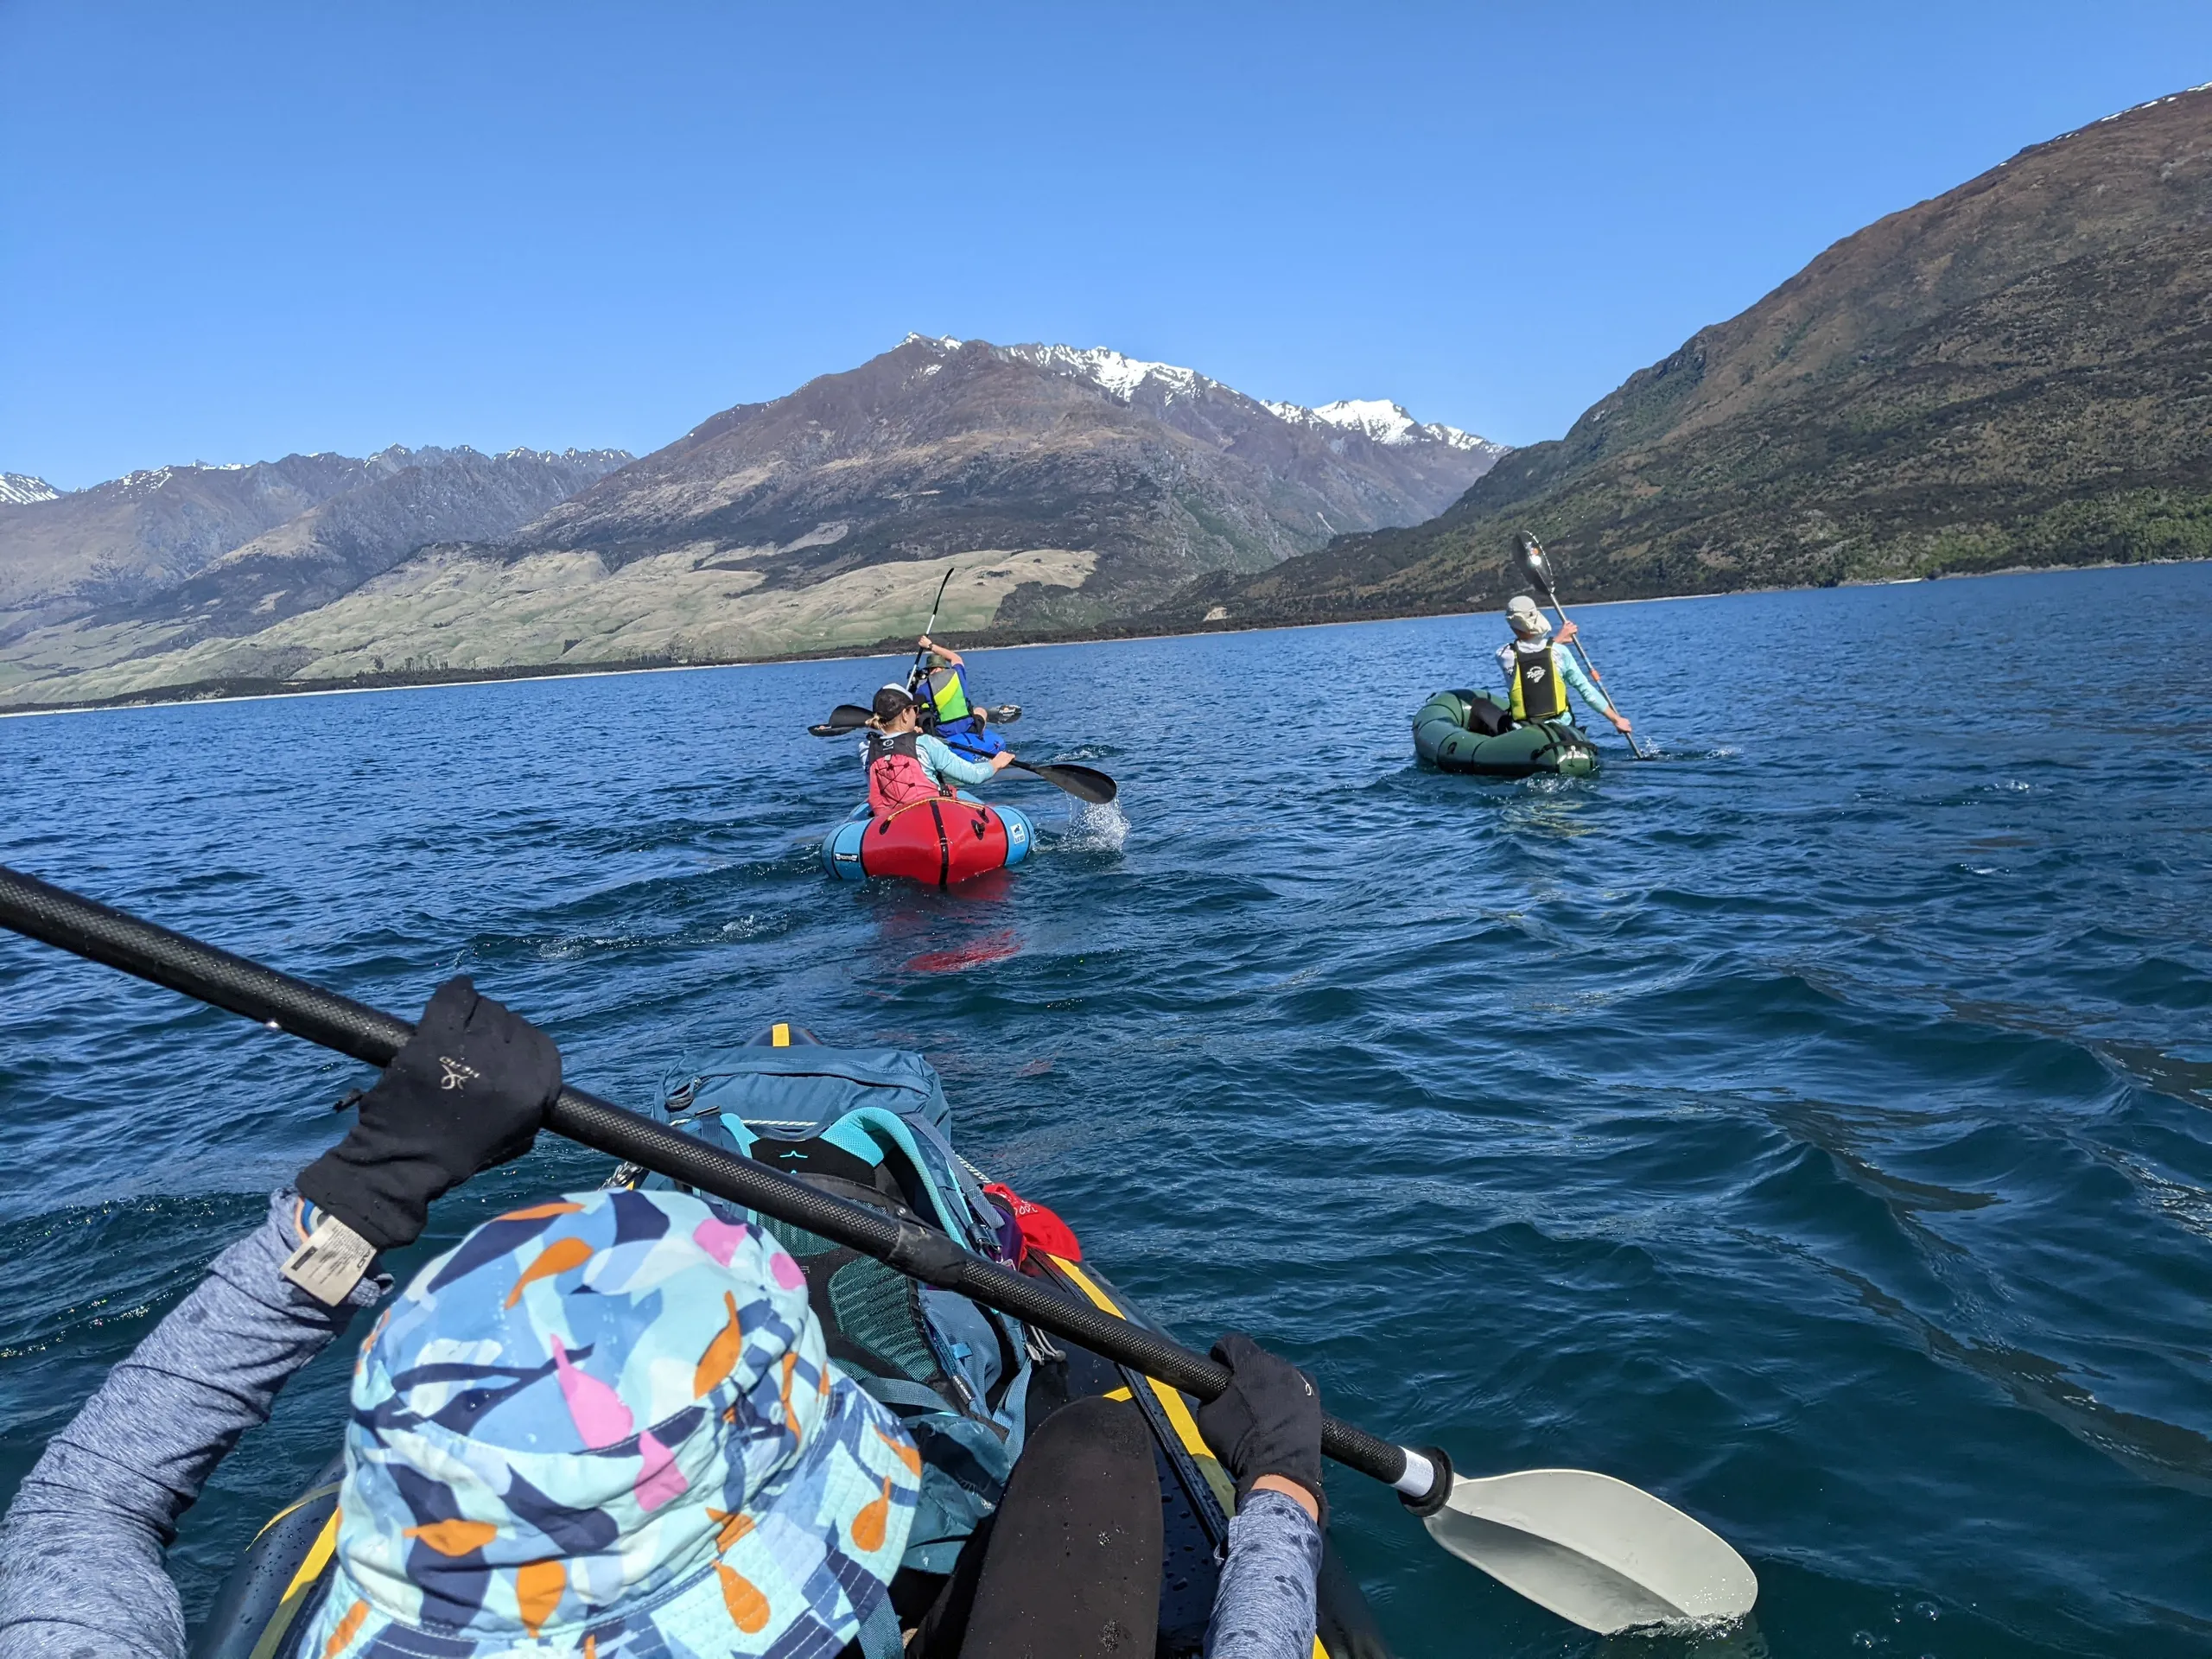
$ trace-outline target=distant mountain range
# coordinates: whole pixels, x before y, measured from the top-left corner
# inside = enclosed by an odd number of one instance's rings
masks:
[[[1890,216],[1836,245],[1743,315],[1702,331],[1588,410],[1563,439],[1515,451],[1442,515],[1421,526],[1351,536],[1256,575],[1224,572],[1194,582],[1141,626],[1233,626],[1471,608],[1502,602],[1517,586],[1503,562],[1513,530],[1540,535],[1581,597],[1637,596],[2120,560],[2212,556],[2212,89],[2196,89],[2134,109],[2031,149],[1945,195]]]
[[[2212,553],[2212,88],[2148,104],[2029,149],[1970,182],[1847,237],[1741,315],[1705,329],[1588,410],[1562,439],[1515,452],[1379,402],[1264,404],[1193,371],[1097,350],[922,337],[772,401],[730,408],[652,454],[422,450],[149,471],[73,493],[0,474],[0,705],[79,702],[172,691],[637,663],[726,660],[865,646],[912,630],[950,562],[940,631],[996,640],[1404,614],[1497,605],[1518,586],[1503,559],[1514,529],[1541,536],[1578,598],[1646,595]]]
[[[1504,450],[1380,400],[1307,407],[1260,402],[1193,371],[1094,349],[910,337],[893,351],[771,402],[728,409],[651,456],[394,449],[363,461],[322,454],[239,467],[174,467],[0,509],[0,703],[94,700],[173,688],[643,661],[709,660],[863,645],[916,626],[948,559],[961,564],[940,623],[945,630],[1080,629],[1145,609],[1207,570],[1257,571],[1349,531],[1421,522],[1456,499]]]
[[[393,448],[364,459],[323,454],[251,465],[167,467],[81,490],[0,505],[0,702],[44,702],[116,679],[156,685],[196,642],[256,632],[355,588],[440,537],[486,537],[509,533],[630,458],[618,450],[553,454],[520,449],[490,457],[469,448]]]

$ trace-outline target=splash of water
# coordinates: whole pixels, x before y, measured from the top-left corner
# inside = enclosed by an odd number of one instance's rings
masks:
[[[1117,803],[1097,804],[1071,799],[1066,832],[1060,843],[1066,849],[1084,852],[1118,852],[1123,848],[1131,825]]]

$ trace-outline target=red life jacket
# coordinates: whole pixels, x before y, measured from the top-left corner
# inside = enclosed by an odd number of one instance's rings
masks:
[[[870,809],[880,818],[904,807],[953,793],[940,787],[918,759],[916,736],[912,732],[893,736],[871,732],[868,742]]]

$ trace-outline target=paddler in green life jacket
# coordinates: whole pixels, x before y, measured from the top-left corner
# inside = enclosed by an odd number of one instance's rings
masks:
[[[1510,712],[1516,721],[1573,719],[1566,695],[1569,685],[1624,736],[1632,731],[1630,721],[1615,710],[1604,693],[1586,676],[1565,648],[1576,636],[1576,624],[1568,620],[1553,639],[1551,625],[1533,600],[1518,594],[1509,602],[1506,613],[1516,638],[1496,653],[1508,688]]]
[[[933,734],[963,759],[986,760],[1006,750],[1005,738],[987,729],[988,710],[971,701],[964,674],[964,660],[957,652],[938,645],[925,633],[917,639],[924,660],[908,689],[920,706],[924,730]]]

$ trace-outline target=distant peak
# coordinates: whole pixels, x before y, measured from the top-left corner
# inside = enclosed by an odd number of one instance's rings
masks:
[[[1188,367],[1135,358],[1106,346],[1077,348],[1061,344],[1031,343],[995,347],[987,343],[908,333],[900,347],[919,346],[941,357],[969,347],[1087,382],[1123,404],[1130,404],[1141,391],[1154,391],[1163,404],[1173,404],[1211,387],[1240,399],[1243,395]],[[1459,451],[1502,454],[1507,448],[1447,424],[1421,423],[1395,401],[1349,398],[1313,409],[1287,403],[1262,403],[1258,405],[1290,424],[1357,432],[1376,442],[1394,448],[1436,443]],[[918,371],[922,378],[935,375],[942,365],[932,362]]]
[[[1447,424],[1419,423],[1406,409],[1392,401],[1378,399],[1345,399],[1312,408],[1285,403],[1269,403],[1265,406],[1284,421],[1295,425],[1323,425],[1361,434],[1381,445],[1400,447],[1423,443],[1439,443],[1454,449],[1503,454],[1505,447]]]
[[[31,475],[0,472],[0,504],[25,505],[58,499],[62,493],[42,479]]]
[[[1167,402],[1195,392],[1201,385],[1212,383],[1189,368],[1132,358],[1104,346],[1078,349],[1062,345],[1028,344],[1004,348],[1008,357],[1091,382],[1126,404],[1147,382],[1157,382]]]
[[[626,464],[635,458],[630,452],[619,448],[600,448],[580,450],[572,447],[562,451],[538,450],[524,447],[518,447],[497,454],[497,460],[530,459],[544,462],[564,461],[573,462]]]

